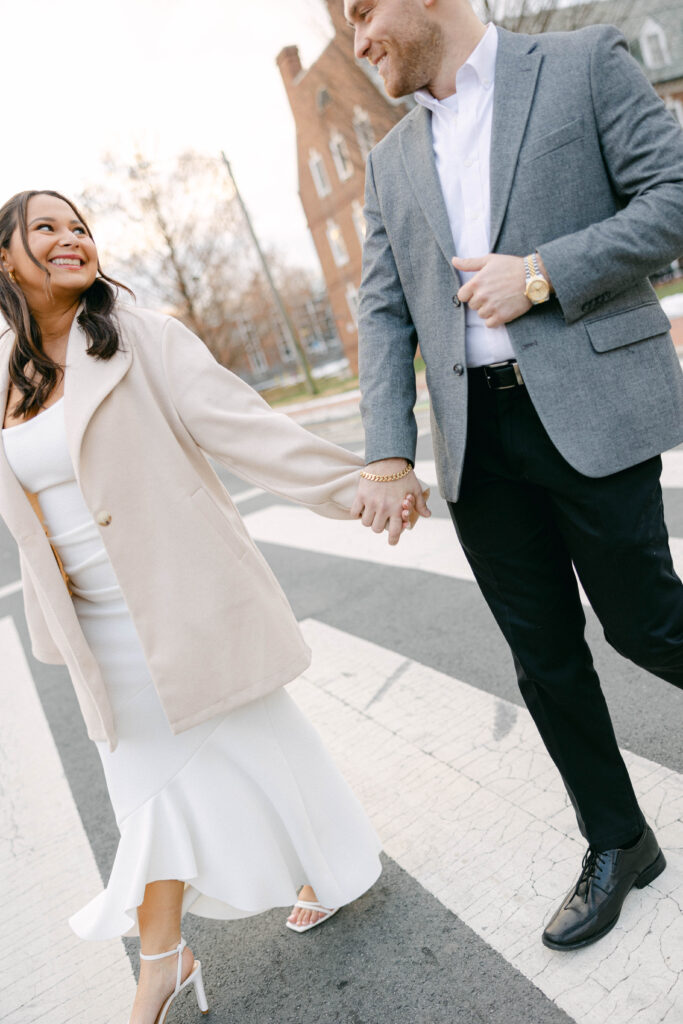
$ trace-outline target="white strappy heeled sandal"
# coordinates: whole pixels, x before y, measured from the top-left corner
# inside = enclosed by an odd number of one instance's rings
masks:
[[[295,924],[287,920],[286,927],[298,933],[302,933],[307,931],[322,924],[337,912],[339,908],[330,909],[323,906],[318,902],[297,900],[294,905],[297,908],[313,911],[322,915],[319,919],[312,923],[301,925]]]
[[[186,946],[185,940],[181,937],[180,943],[172,951],[154,955],[147,955],[140,953],[140,960],[153,961],[177,955],[178,963],[175,989],[166,1000],[160,1010],[155,1024],[164,1024],[171,1005],[179,993],[190,985],[194,985],[198,1005],[202,1014],[208,1013],[209,1008],[205,993],[203,982],[201,964],[200,960],[195,960],[191,972],[185,980],[181,982],[182,970],[182,953]]]

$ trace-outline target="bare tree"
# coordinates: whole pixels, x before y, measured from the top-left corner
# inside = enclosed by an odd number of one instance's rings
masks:
[[[222,364],[252,376],[258,350],[268,350],[268,367],[275,365],[278,351],[288,360],[288,344],[282,322],[249,237],[229,179],[220,159],[190,152],[166,162],[153,162],[138,154],[129,164],[121,165],[109,157],[105,159],[106,181],[85,191],[79,200],[95,220],[103,263],[108,272],[134,289],[140,304],[160,308],[176,316],[201,337]],[[267,260],[290,315],[298,325],[301,309],[320,299],[313,274],[290,264],[286,258],[272,251],[267,253]]]
[[[88,189],[81,198],[85,207],[93,212],[111,253],[112,272],[134,288],[141,303],[170,311],[201,337],[226,366],[234,362],[233,341],[227,327],[240,300],[241,289],[253,273],[254,262],[234,195],[219,161],[190,151],[168,162],[151,162],[139,153],[129,165],[121,165],[106,157],[107,184]]]
[[[530,33],[538,33],[555,29],[566,31],[575,29],[602,19],[596,9],[603,5],[600,0],[474,0],[474,5],[484,20],[497,22],[512,30]]]

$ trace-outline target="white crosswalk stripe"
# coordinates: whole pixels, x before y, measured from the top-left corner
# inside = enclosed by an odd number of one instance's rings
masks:
[[[342,523],[311,514],[308,510],[288,505],[274,504],[244,516],[244,520],[252,537],[259,542],[289,547],[337,557],[345,557],[396,568],[418,570],[473,582],[474,577],[450,520],[436,517],[419,522],[414,530],[404,534],[398,545],[390,548],[385,537],[379,537],[369,529],[359,527],[357,523]],[[670,548],[678,574],[683,576],[683,538],[670,538]],[[583,604],[588,604],[585,594],[581,591]]]
[[[540,943],[541,926],[575,876],[583,848],[575,841],[575,822],[556,773],[525,710],[376,645],[309,620],[302,627],[315,653],[312,668],[290,688],[318,728],[374,820],[388,854],[579,1024],[682,1024],[683,1008],[683,777],[637,755],[625,755],[645,811],[655,826],[670,866],[651,887],[630,896],[618,927],[598,945],[567,957],[545,950]],[[12,707],[12,714],[0,716],[0,893],[4,908],[4,947],[13,953],[0,973],[0,1007],[4,1024],[102,1024],[125,1019],[134,994],[134,979],[121,943],[82,943],[70,933],[66,917],[100,888],[100,878],[11,618],[0,619],[0,707]],[[251,534],[259,541],[330,555],[471,580],[472,576],[449,520],[435,517],[392,547],[368,530],[315,516],[306,510],[276,503],[244,517]],[[683,488],[683,451],[664,455],[664,487]],[[421,460],[417,475],[434,486],[434,462]],[[253,487],[233,496],[241,505],[265,493]],[[674,537],[672,545],[679,572],[683,569],[683,540]],[[19,580],[0,588],[0,598],[10,597],[21,589]]]
[[[675,450],[662,454],[662,469],[661,484],[663,488],[672,489],[683,488],[683,451]],[[436,486],[436,472],[434,459],[416,461],[415,470],[420,479],[431,486]],[[421,433],[421,437],[426,436]]]
[[[9,616],[0,621],[0,650],[3,656],[0,677],[0,707],[12,710],[0,716],[0,902],[4,910],[0,923],[0,946],[4,951],[0,975],[0,1018],[4,1024],[106,1024],[127,1019],[135,990],[133,975],[122,942],[84,943],[72,933],[66,920],[70,914],[86,903],[101,886],[100,876],[38,697],[14,622]]]
[[[289,688],[314,723],[370,814],[389,855],[580,1024],[679,1024],[683,1017],[683,776],[638,756],[625,756],[644,810],[666,852],[669,867],[650,887],[630,894],[615,930],[599,943],[571,955],[554,953],[541,946],[542,925],[575,879],[583,849],[575,840],[576,823],[559,779],[527,711],[357,637],[311,620],[302,625],[315,656],[310,670]]]

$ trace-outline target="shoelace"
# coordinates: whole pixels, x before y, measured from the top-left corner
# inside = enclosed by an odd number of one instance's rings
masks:
[[[575,895],[578,895],[582,884],[585,883],[585,887],[583,895],[584,902],[587,902],[589,889],[589,884],[591,880],[604,865],[603,854],[596,851],[589,847],[584,856],[582,863],[582,869],[575,888]]]

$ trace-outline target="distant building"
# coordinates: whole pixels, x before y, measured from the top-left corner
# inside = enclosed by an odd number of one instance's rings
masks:
[[[507,27],[523,32],[562,31],[594,24],[611,24],[617,26],[628,41],[631,53],[639,61],[650,82],[683,126],[683,3],[678,0],[591,0],[591,2],[546,10],[503,21]]]
[[[378,74],[366,61],[356,61],[353,50],[353,34],[344,20],[341,0],[325,0],[335,33],[320,57],[307,69],[302,67],[297,46],[284,47],[277,60],[296,125],[300,198],[320,260],[339,337],[353,370],[357,369],[357,305],[361,271],[362,240],[364,235],[363,204],[365,160],[369,151],[415,103],[410,97],[397,101],[388,97]],[[683,2],[674,0],[594,0],[565,7],[551,7],[501,22],[507,27],[520,32],[564,31],[596,23],[614,24],[626,35],[631,51],[666,104],[683,125]]]
[[[412,100],[393,101],[387,95],[377,72],[365,61],[356,61],[353,50],[353,34],[343,16],[341,0],[326,0],[335,35],[315,63],[303,69],[297,46],[288,46],[281,51],[277,60],[296,125],[300,198],[321,264],[338,332],[352,368],[357,368],[357,306],[364,232],[363,204],[365,161],[369,150],[397,123],[412,104]]]
[[[297,353],[287,337],[280,315],[264,293],[262,284],[243,294],[239,313],[223,325],[224,336],[223,349],[214,353],[236,373],[259,391],[288,387],[304,379]],[[285,297],[291,319],[314,376],[342,376],[349,373],[347,360],[337,332],[328,298],[322,286],[301,291],[298,295],[289,294]]]

